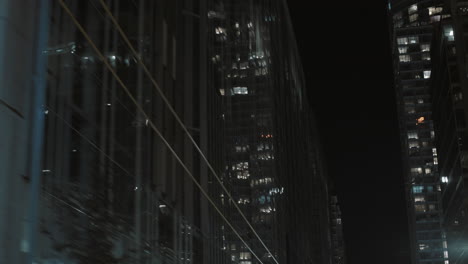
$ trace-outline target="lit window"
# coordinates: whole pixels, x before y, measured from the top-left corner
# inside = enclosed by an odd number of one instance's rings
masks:
[[[248,198],[239,198],[238,202],[236,203],[241,204],[246,204],[250,203],[250,199]]]
[[[444,251],[444,258],[448,258],[448,251]]]
[[[425,174],[430,174],[431,172],[431,168],[425,168]]]
[[[408,38],[406,37],[400,37],[396,39],[398,40],[397,41],[398,45],[407,45],[408,43]]]
[[[424,189],[424,186],[413,186],[413,193],[422,193]]]
[[[430,50],[430,44],[421,44],[421,45],[420,47],[422,52],[429,52]]]
[[[250,175],[248,170],[245,170],[241,171],[237,171],[236,173],[237,179],[247,179],[251,176]]]
[[[418,36],[410,36],[409,35],[408,40],[410,44],[415,44],[419,42],[419,40]]]
[[[450,25],[446,25],[443,30],[444,32],[444,36],[446,37],[448,41],[454,41],[454,34],[453,29]]]
[[[233,94],[244,95],[248,94],[248,88],[246,87],[233,87]]]
[[[447,248],[448,246],[447,245],[447,241],[443,241],[443,248]]]
[[[419,249],[421,250],[425,250],[429,248],[429,245],[425,244],[419,244]]]
[[[409,146],[410,149],[415,148],[419,148],[419,142],[411,142],[410,141]]]
[[[225,29],[221,27],[216,27],[215,29],[215,33],[218,35],[223,34],[225,33]]]
[[[400,54],[407,53],[408,49],[408,47],[406,46],[401,46],[403,47],[398,47],[398,50]]]
[[[416,132],[408,132],[408,139],[418,139],[418,133]]]
[[[399,61],[402,62],[410,62],[411,60],[411,59],[409,55],[400,55],[399,57]]]
[[[422,174],[422,168],[418,167],[419,168],[411,168],[410,170],[412,175],[418,175]]]
[[[438,158],[436,157],[434,157],[433,160],[434,165],[438,165]]]
[[[408,13],[411,14],[417,12],[418,8],[416,4],[413,5],[408,8]]]
[[[425,202],[425,197],[423,196],[415,196],[414,201],[417,202]]]
[[[234,165],[232,165],[232,170],[244,170],[249,168],[249,163],[247,162],[240,162]]]
[[[249,252],[240,252],[240,259],[243,260],[247,260],[251,259],[251,253]]]
[[[424,71],[423,73],[424,75],[424,79],[426,79],[430,78],[431,74],[431,72],[429,69],[428,71]]]
[[[442,176],[441,178],[441,182],[444,183],[448,183],[448,177],[446,176]]]
[[[428,8],[429,14],[430,15],[432,15],[437,14],[442,12],[442,7],[430,7]]]
[[[432,150],[433,156],[437,156],[437,152],[436,148],[433,148]]]
[[[423,104],[424,102],[425,101],[421,98],[420,98],[417,100],[418,104]]]
[[[417,123],[420,124],[424,123],[425,119],[424,117],[420,117],[417,119]]]

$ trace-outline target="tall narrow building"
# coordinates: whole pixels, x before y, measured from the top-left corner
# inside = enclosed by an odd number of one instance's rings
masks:
[[[388,5],[390,16],[391,43],[393,56],[394,80],[398,109],[401,143],[401,148],[403,160],[405,190],[408,212],[408,219],[412,260],[413,264],[427,263],[448,264],[447,249],[445,234],[441,225],[441,182],[438,170],[438,154],[434,142],[434,132],[429,81],[432,67],[431,52],[431,42],[433,38],[433,24],[441,20],[444,16],[442,12],[442,1],[421,1],[391,0]]]

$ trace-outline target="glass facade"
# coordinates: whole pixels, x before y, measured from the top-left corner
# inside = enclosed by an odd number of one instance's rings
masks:
[[[468,5],[464,3],[457,3],[451,1],[446,4],[446,12],[452,15],[442,20],[435,30],[434,49],[433,53],[434,59],[433,75],[431,83],[433,98],[434,126],[439,157],[439,167],[442,193],[443,223],[446,232],[448,252],[450,263],[464,263],[468,261],[466,254],[466,243],[468,224],[466,213],[468,209],[467,204],[468,199],[466,182],[468,165],[467,167],[466,160],[468,134],[467,125],[468,110],[466,98],[468,94],[467,86],[468,82],[466,74],[467,70],[465,62],[467,45],[466,35],[468,22],[467,17]]]
[[[38,0],[38,8],[28,9],[29,19],[22,18],[22,6],[15,1],[7,1],[8,24],[0,21],[0,35],[8,46],[0,46],[3,60],[0,71],[7,86],[0,88],[0,122],[9,128],[1,131],[0,161],[7,174],[0,174],[0,229],[5,236],[0,237],[0,262],[11,263],[240,263],[331,263],[332,255],[330,202],[327,176],[315,120],[307,101],[307,93],[294,35],[285,1],[246,1],[216,0],[178,1]]]

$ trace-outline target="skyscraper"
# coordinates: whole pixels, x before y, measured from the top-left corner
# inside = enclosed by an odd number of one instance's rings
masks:
[[[397,99],[405,184],[405,190],[408,212],[408,218],[411,250],[413,263],[445,263],[448,259],[444,233],[441,224],[441,211],[440,198],[441,193],[440,178],[438,170],[438,154],[434,142],[434,133],[429,81],[431,74],[432,63],[430,50],[433,36],[433,23],[440,21],[444,16],[442,12],[442,1],[390,1],[389,6],[394,73],[394,82]]]

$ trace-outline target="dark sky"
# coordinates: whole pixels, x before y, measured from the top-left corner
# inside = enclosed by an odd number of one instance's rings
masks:
[[[344,228],[347,250],[348,264],[410,264],[409,246],[400,157],[400,148],[394,91],[392,85],[392,75],[386,7],[386,1],[316,1],[288,0],[290,10],[312,104],[318,117],[323,144],[328,163],[330,176],[334,179],[343,214]]]

